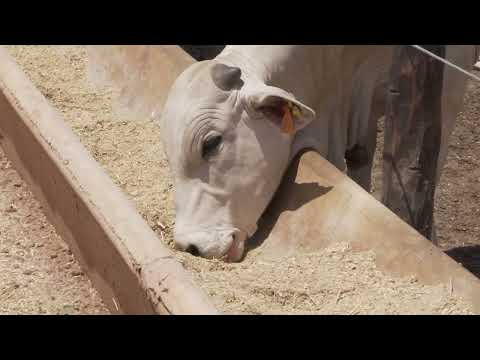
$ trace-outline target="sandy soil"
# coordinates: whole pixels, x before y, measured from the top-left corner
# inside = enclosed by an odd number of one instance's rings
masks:
[[[176,253],[177,257],[213,298],[220,309],[230,313],[330,313],[356,313],[363,314],[386,313],[429,313],[433,314],[456,313],[468,313],[469,309],[460,299],[452,298],[449,289],[442,286],[432,287],[423,286],[413,279],[394,279],[383,275],[375,269],[373,256],[369,253],[355,253],[339,245],[318,253],[304,254],[271,262],[261,258],[261,247],[250,252],[244,262],[237,264],[226,264],[218,261],[196,258],[184,253]],[[9,50],[33,81],[56,108],[60,110],[77,135],[116,182],[133,200],[141,214],[154,230],[171,246],[172,240],[173,215],[172,184],[161,146],[158,127],[149,120],[134,121],[111,114],[112,100],[116,95],[112,89],[96,89],[86,78],[86,49],[76,46],[49,47],[41,46],[9,46]],[[456,234],[449,234],[447,228],[440,228],[443,237],[456,238]],[[452,209],[446,200],[441,206]],[[162,222],[167,228],[161,234]],[[442,212],[437,221],[442,222]]]
[[[68,248],[49,223],[43,214],[40,206],[5,156],[0,147],[0,314],[105,314],[109,313],[88,279],[84,274]]]

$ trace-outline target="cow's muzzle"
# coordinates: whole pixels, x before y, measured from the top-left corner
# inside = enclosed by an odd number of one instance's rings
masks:
[[[247,233],[238,229],[218,229],[183,232],[175,232],[175,245],[176,249],[187,252],[193,255],[208,258],[217,258],[232,262],[236,262],[241,260],[243,256],[247,237]]]

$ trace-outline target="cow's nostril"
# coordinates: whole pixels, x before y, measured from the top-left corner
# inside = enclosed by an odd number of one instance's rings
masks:
[[[186,252],[187,252],[194,256],[199,256],[200,254],[200,252],[198,248],[194,245],[189,245],[186,250]]]

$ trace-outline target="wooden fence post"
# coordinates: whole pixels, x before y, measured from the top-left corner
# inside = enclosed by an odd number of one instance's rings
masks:
[[[427,238],[432,240],[433,226],[433,212],[436,183],[436,172],[440,147],[442,126],[441,101],[442,97],[444,64],[412,47],[405,45],[401,45],[396,48],[391,71],[385,122],[385,133],[383,185],[383,203]],[[445,45],[422,46],[440,57],[445,57]]]

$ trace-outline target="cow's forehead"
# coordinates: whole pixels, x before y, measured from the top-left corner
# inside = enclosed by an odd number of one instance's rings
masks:
[[[163,111],[162,122],[162,136],[165,142],[171,147],[178,149],[182,138],[190,135],[184,133],[195,115],[199,115],[201,111],[209,108],[216,107],[222,103],[229,97],[229,93],[221,90],[215,85],[210,74],[210,70],[214,63],[213,61],[203,61],[194,64],[184,71],[177,79],[171,90]]]
[[[164,119],[168,122],[175,122],[177,127],[179,122],[188,122],[192,115],[196,114],[196,109],[201,109],[210,106],[218,105],[223,102],[229,97],[229,93],[221,90],[213,82],[210,71],[215,62],[212,61],[203,61],[194,64],[184,71],[177,79],[171,90],[165,109],[166,118]]]
[[[180,75],[175,84],[173,91],[182,97],[197,97],[210,92],[218,90],[215,85],[211,77],[210,70],[213,64],[213,61],[204,61],[193,64]]]

